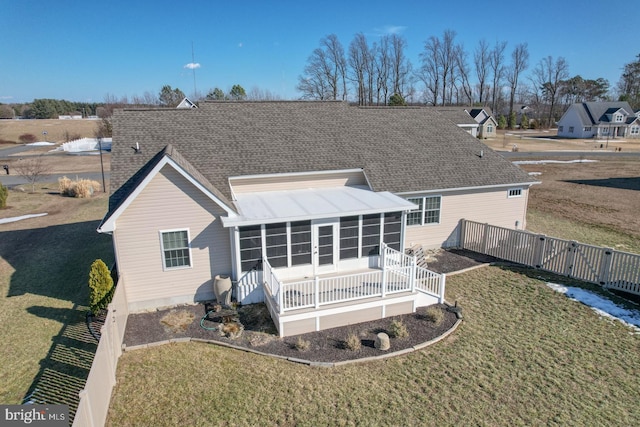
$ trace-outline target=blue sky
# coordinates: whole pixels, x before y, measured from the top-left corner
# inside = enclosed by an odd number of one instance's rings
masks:
[[[0,103],[29,102],[35,98],[48,98],[102,102],[107,94],[118,97],[140,95],[147,91],[156,94],[165,83],[179,88],[189,95],[193,92],[193,71],[184,66],[192,62],[192,43],[195,53],[197,90],[206,93],[210,88],[219,87],[226,91],[236,83],[249,90],[253,87],[268,90],[284,99],[298,99],[295,87],[309,56],[324,36],[335,33],[346,49],[356,33],[363,32],[371,42],[394,30],[408,42],[407,56],[415,67],[419,66],[419,54],[430,35],[441,36],[447,28],[457,32],[456,42],[463,44],[471,59],[478,41],[485,38],[491,46],[497,41],[508,41],[507,53],[518,43],[528,42],[531,64],[525,75],[545,56],[566,57],[572,76],[578,74],[588,79],[607,78],[613,88],[620,77],[622,67],[640,53],[632,27],[637,20],[631,19],[619,8],[589,6],[589,2],[575,0],[520,2],[490,1],[346,1],[221,1],[207,0],[164,1],[113,0],[102,2],[88,1],[2,0],[0,18],[4,39],[0,47]]]

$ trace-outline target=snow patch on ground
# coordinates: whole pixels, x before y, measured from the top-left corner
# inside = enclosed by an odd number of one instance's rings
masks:
[[[27,144],[25,145],[32,146],[47,146],[56,145],[56,144],[52,142],[48,142],[42,141],[40,142],[36,142]]]
[[[39,214],[32,214],[15,217],[6,218],[0,219],[0,224],[2,224],[19,221],[22,220],[37,217],[44,216],[48,214],[46,213],[41,213]]]
[[[542,172],[529,172],[529,175],[532,176],[537,176],[542,175]]]
[[[591,163],[598,162],[598,160],[577,159],[575,160],[569,160],[565,161],[559,160],[532,160],[514,161],[513,163],[518,165],[531,164],[561,164],[584,163]]]
[[[592,308],[598,314],[606,318],[619,321],[634,330],[634,334],[640,334],[640,311],[628,309],[619,306],[612,301],[592,292],[579,288],[566,286],[548,282],[547,286],[556,291],[564,294],[569,298],[582,303]]]

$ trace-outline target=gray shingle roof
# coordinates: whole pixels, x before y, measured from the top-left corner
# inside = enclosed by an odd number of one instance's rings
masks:
[[[437,112],[418,107],[398,107],[366,108],[354,107],[342,102],[202,102],[199,109],[161,109],[117,110],[113,118],[114,131],[112,148],[110,209],[116,206],[129,192],[145,169],[139,171],[169,144],[180,153],[183,163],[193,168],[228,200],[233,199],[227,180],[231,176],[363,168],[374,190],[398,193],[536,182],[530,176],[460,128],[441,118]],[[138,142],[141,153],[135,154],[132,148]]]
[[[621,109],[625,110],[627,114],[633,115],[633,111],[628,103],[628,102],[619,101],[617,102],[589,102],[573,104],[570,108],[575,108],[583,125],[588,126],[600,123],[608,123],[609,119],[607,116]]]

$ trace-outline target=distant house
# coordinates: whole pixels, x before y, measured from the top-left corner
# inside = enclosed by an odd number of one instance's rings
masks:
[[[558,122],[558,136],[565,138],[640,138],[640,120],[627,102],[585,102],[571,105]]]
[[[479,125],[478,133],[478,137],[482,139],[492,138],[496,137],[497,122],[492,115],[491,110],[487,107],[482,108],[477,108],[465,110]]]
[[[479,132],[478,131],[480,125],[463,109],[452,107],[424,107],[427,108],[432,108],[445,118],[454,124],[463,129],[474,137],[478,137]]]
[[[183,109],[198,108],[197,105],[186,97],[175,107],[178,109]]]
[[[112,235],[119,275],[131,312],[213,299],[213,284],[229,276],[237,299],[242,304],[265,302],[282,337],[412,312],[418,307],[444,301],[444,276],[420,267],[404,250],[417,245],[429,248],[457,245],[461,218],[513,228],[525,228],[528,191],[535,179],[433,110],[419,107],[389,108],[354,107],[342,102],[201,102],[198,109],[166,109],[116,110],[113,116],[113,136],[109,209],[97,231]]]

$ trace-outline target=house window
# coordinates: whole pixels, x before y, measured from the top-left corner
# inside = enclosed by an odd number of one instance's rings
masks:
[[[383,241],[390,247],[400,252],[401,248],[401,242],[402,216],[402,212],[392,212],[390,213],[385,213],[384,218],[384,226]]]
[[[262,258],[262,234],[260,225],[241,227],[239,230],[241,271],[249,271],[256,268],[260,265]]]
[[[407,225],[413,225],[436,224],[440,223],[441,196],[428,196],[420,198],[410,198],[407,200],[417,205],[420,207],[407,213]]]
[[[279,223],[277,224],[267,224],[265,227],[265,246],[267,258],[272,267],[286,267],[288,264],[287,223]]]
[[[161,243],[164,261],[164,265],[165,269],[183,268],[191,266],[191,256],[190,252],[188,230],[179,230],[175,231],[167,231],[161,232]]]
[[[574,128],[575,127],[571,126],[569,128],[569,133],[573,133],[574,132]]]
[[[379,254],[380,236],[380,214],[373,214],[371,215],[362,215],[362,256],[370,256]]]
[[[591,132],[592,128],[590,127],[584,127],[584,132]]]
[[[630,129],[630,134],[632,135],[636,135],[636,136],[640,134],[640,127],[636,126],[632,126]]]
[[[415,209],[408,212],[406,222],[408,226],[413,225],[422,225],[423,204],[424,198],[409,198],[408,201],[419,206]]]
[[[360,216],[351,216],[349,217],[344,217],[340,218],[340,259],[359,258],[359,236]]]
[[[508,192],[508,197],[510,198],[521,197],[522,195],[522,190],[521,188],[517,188],[515,189],[509,189]]]
[[[487,128],[487,133],[492,133],[493,131],[493,126],[490,124],[488,124],[486,130]]]
[[[290,227],[291,233],[291,265],[311,264],[311,221],[301,221],[299,222],[292,222]]]
[[[563,132],[563,126],[559,126],[558,128],[558,132]]]
[[[609,133],[609,128],[601,128],[601,131],[602,135],[608,135]]]
[[[623,120],[623,115],[618,113],[614,115],[614,121],[617,122],[622,122]]]

